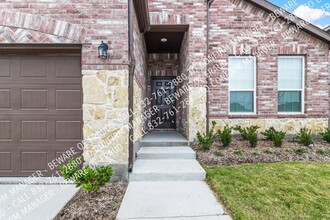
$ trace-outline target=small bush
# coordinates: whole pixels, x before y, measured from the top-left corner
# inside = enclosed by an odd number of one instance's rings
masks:
[[[264,153],[269,154],[273,154],[273,151],[270,149],[266,148],[261,151]]]
[[[330,156],[330,149],[320,149],[316,151],[317,154],[326,155],[326,156]]]
[[[311,136],[311,131],[306,128],[301,128],[299,133],[293,138],[298,141],[298,143],[305,145],[303,146],[308,146],[313,143],[312,134]]]
[[[252,153],[252,156],[256,156],[256,157],[260,155],[260,153],[259,153],[255,151],[255,152]]]
[[[238,156],[243,156],[244,154],[244,152],[240,150],[236,150],[235,152],[234,150],[234,154]]]
[[[261,134],[265,136],[267,140],[273,141],[274,146],[279,147],[281,147],[283,144],[283,140],[285,137],[286,133],[282,131],[278,131],[273,127],[268,128],[270,129],[265,130],[265,132],[261,132]]]
[[[222,132],[220,129],[218,130],[217,131],[219,138],[221,141],[224,147],[225,147],[229,146],[232,141],[232,127],[230,127],[227,125],[226,125],[223,130]]]
[[[215,155],[219,157],[223,157],[224,155],[221,151],[218,151],[214,152],[214,156]]]
[[[280,131],[276,131],[274,134],[274,136],[273,143],[275,147],[282,147],[283,143],[283,139],[285,138],[286,132]]]
[[[322,136],[322,140],[327,142],[330,143],[330,129],[326,128],[325,132],[321,132],[320,135]]]
[[[265,130],[265,132],[261,132],[261,134],[265,136],[266,139],[272,141],[274,140],[274,136],[277,131],[276,131],[274,127],[270,127],[269,129]]]
[[[304,148],[299,148],[292,150],[297,154],[303,154],[308,153],[308,149]]]
[[[251,126],[246,128],[242,128],[242,127],[238,125],[233,129],[240,132],[240,134],[244,140],[248,140],[250,144],[251,147],[256,147],[258,143],[257,130],[260,128],[257,126]]]
[[[81,157],[79,157],[75,159],[70,159],[66,165],[61,165],[60,168],[60,172],[64,179],[74,181],[76,185],[76,187],[82,187],[82,189],[88,192],[94,191],[95,192],[99,190],[99,188],[105,186],[106,183],[110,182],[111,177],[113,173],[113,169],[109,166],[102,166],[94,168],[92,168],[88,165],[82,168],[79,168],[79,164],[80,165],[82,161]]]
[[[202,133],[198,132],[197,135],[198,142],[204,150],[209,150],[212,146],[214,142],[215,138],[214,130],[216,123],[215,121],[212,121],[212,127],[209,132],[210,133],[204,134],[206,133],[200,134]]]

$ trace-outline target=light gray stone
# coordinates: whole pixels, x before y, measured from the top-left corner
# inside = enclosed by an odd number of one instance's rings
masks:
[[[133,171],[129,177],[130,181],[167,181],[171,180],[192,181],[205,180],[206,173],[199,163],[194,159],[169,159],[147,160],[141,160],[136,161]]]
[[[9,219],[14,216],[18,217],[25,220],[35,220],[40,219],[49,220],[54,218],[57,214],[67,203],[76,193],[80,189],[75,187],[75,185],[47,185],[43,184],[39,185],[19,185],[0,185],[0,194],[2,197],[7,196],[7,199],[2,199],[0,208],[5,211],[4,216],[0,216],[1,219]],[[25,187],[20,190],[17,190],[16,193],[12,194],[9,192],[13,192],[13,189],[20,187]],[[17,218],[11,218],[16,220]]]
[[[189,147],[143,147],[138,151],[137,155],[138,159],[195,159],[196,155],[194,151]]]
[[[155,219],[159,218],[164,219],[221,219],[230,219],[225,214],[223,207],[219,204],[214,195],[205,182],[201,181],[176,181],[154,182],[142,181],[144,182],[130,182],[123,201],[117,216],[117,220],[130,219]]]

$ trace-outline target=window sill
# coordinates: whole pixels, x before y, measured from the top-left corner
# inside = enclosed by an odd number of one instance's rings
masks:
[[[302,113],[280,113],[276,116],[278,116],[278,118],[307,118],[307,115]]]
[[[228,115],[228,118],[258,118],[258,115],[256,114],[232,114]]]

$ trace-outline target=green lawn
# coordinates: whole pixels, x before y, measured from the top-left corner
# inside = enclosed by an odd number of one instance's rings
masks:
[[[291,162],[289,163],[247,164],[235,166],[211,166],[205,167],[207,174],[207,182],[220,199],[232,216],[236,219],[259,219],[263,220],[270,219],[289,219],[287,220],[295,219],[299,220],[306,219],[330,219],[330,163]]]

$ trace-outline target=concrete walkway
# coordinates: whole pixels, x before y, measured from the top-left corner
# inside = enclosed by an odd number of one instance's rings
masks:
[[[153,132],[144,137],[141,143],[142,147],[137,154],[138,159],[135,163],[133,171],[130,175],[130,182],[123,201],[117,216],[117,220],[132,219],[150,219],[207,220],[216,220],[232,219],[225,213],[221,204],[219,204],[213,193],[204,181],[206,173],[197,161],[195,152],[189,147],[188,142],[183,136],[175,132]]]
[[[33,220],[50,220],[54,218],[58,213],[66,204],[76,193],[79,189],[74,186],[76,185],[61,185],[57,184],[51,185],[30,185],[14,184],[8,185],[0,184],[0,219],[4,219],[8,220],[12,219]]]

